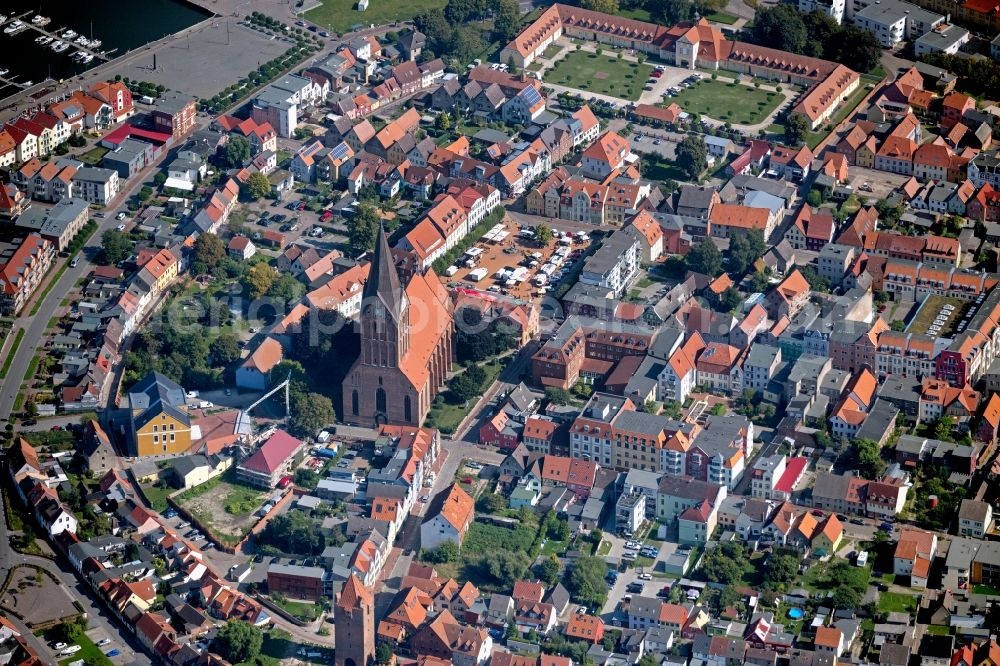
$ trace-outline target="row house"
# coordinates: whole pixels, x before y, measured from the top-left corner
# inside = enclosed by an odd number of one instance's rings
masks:
[[[8,244],[0,269],[0,312],[5,316],[17,316],[34,292],[40,285],[50,266],[56,252],[54,244],[37,233],[31,233],[14,243]]]
[[[889,331],[885,331],[878,335],[878,345],[876,350],[874,367],[880,377],[891,375],[906,377],[926,377],[935,374],[937,356],[943,350],[946,343],[935,336],[924,334]]]
[[[893,519],[901,512],[906,500],[909,487],[899,478],[886,478],[879,481],[871,481],[859,477],[839,475],[828,472],[817,472],[812,495],[812,506],[832,512],[866,516],[881,519]]]
[[[981,300],[977,298],[980,305],[964,330],[948,344],[947,348],[940,351],[936,359],[934,377],[948,381],[952,386],[961,387],[978,382],[1000,353],[1000,292],[995,289]]]
[[[813,211],[809,205],[804,205],[790,227],[785,233],[784,238],[793,249],[805,249],[819,252],[824,246],[832,241],[836,229],[836,225],[832,215],[826,212]]]
[[[997,278],[991,274],[955,268],[941,268],[922,262],[890,259],[886,261],[883,274],[884,289],[892,295],[899,294],[901,298],[920,301],[932,294],[952,297],[970,301],[978,298],[997,284]]]

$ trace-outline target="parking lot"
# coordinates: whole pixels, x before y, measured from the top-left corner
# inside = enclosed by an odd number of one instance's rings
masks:
[[[506,295],[525,300],[542,295],[568,277],[570,271],[589,246],[591,238],[583,232],[562,234],[557,224],[553,226],[553,239],[543,243],[534,240],[534,231],[529,227],[522,227],[508,217],[478,242],[446,273],[449,286],[456,286],[461,283],[473,288]]]
[[[109,635],[105,629],[100,627],[95,627],[86,631],[85,635],[117,666],[131,662],[130,648],[118,641],[116,636]]]

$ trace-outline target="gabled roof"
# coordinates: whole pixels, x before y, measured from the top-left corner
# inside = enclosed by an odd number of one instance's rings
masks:
[[[266,474],[272,474],[302,445],[301,441],[293,437],[283,430],[278,430],[258,449],[246,460],[240,466],[249,470]]]

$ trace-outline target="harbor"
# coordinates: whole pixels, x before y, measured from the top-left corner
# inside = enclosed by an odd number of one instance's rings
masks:
[[[0,71],[9,70],[0,76],[0,108],[7,108],[28,93],[37,93],[41,84],[52,90],[92,69],[108,65],[126,56],[202,23],[213,15],[204,8],[181,0],[150,0],[139,5],[128,0],[95,0],[82,12],[78,6],[35,0],[7,0],[0,11]]]

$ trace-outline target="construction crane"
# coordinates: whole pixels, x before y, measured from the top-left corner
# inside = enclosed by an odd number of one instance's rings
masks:
[[[290,419],[290,389],[291,373],[289,372],[285,380],[273,387],[257,400],[243,410],[248,413],[277,392],[283,389],[284,391],[285,416],[284,418],[286,427]]]

